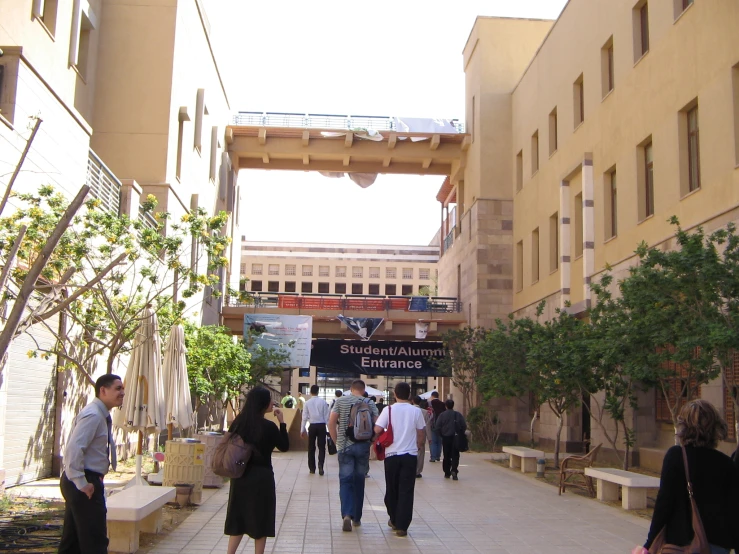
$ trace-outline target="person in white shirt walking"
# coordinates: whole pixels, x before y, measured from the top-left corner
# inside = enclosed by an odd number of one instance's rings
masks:
[[[417,466],[417,458],[419,451],[424,445],[426,438],[425,423],[422,411],[410,403],[411,390],[409,383],[401,382],[396,385],[394,391],[396,403],[383,410],[375,424],[374,430],[377,435],[392,425],[393,443],[385,450],[386,457],[384,462],[386,487],[385,503],[389,517],[388,525],[393,528],[398,536],[405,536],[412,519]]]
[[[329,406],[323,399],[318,397],[319,389],[318,385],[312,385],[310,391],[311,395],[310,399],[306,401],[302,412],[301,437],[306,437],[306,423],[309,423],[309,428],[307,432],[309,438],[308,455],[308,464],[310,473],[315,475],[316,467],[316,461],[315,457],[316,443],[318,444],[318,465],[319,475],[324,476],[324,468],[326,444],[327,426],[329,415]]]

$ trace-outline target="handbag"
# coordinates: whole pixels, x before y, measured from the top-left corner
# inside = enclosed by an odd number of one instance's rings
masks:
[[[243,476],[247,465],[254,451],[254,445],[244,442],[242,438],[236,433],[226,432],[215,450],[211,466],[214,473],[222,477],[235,478],[239,478]]]
[[[467,452],[469,449],[469,445],[467,436],[465,432],[458,430],[458,414],[459,413],[455,412],[454,421],[455,430],[454,445],[456,449],[460,452]]]
[[[377,459],[381,461],[385,459],[385,449],[393,444],[394,439],[392,426],[391,411],[391,407],[388,406],[388,428],[379,435],[374,445]]]
[[[336,455],[337,453],[337,448],[336,444],[333,440],[330,435],[327,434],[326,441],[328,453],[330,455]]]
[[[694,533],[693,539],[689,545],[685,546],[679,546],[666,543],[666,526],[661,530],[653,542],[649,550],[649,554],[710,554],[711,550],[694,497],[692,484],[690,478],[686,451],[684,446],[682,446],[683,463],[686,477],[688,493],[690,498],[692,515],[692,526]]]

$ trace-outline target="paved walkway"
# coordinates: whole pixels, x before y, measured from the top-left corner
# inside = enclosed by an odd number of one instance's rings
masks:
[[[623,511],[574,494],[557,495],[557,489],[489,462],[490,454],[463,454],[459,482],[444,479],[440,463],[426,464],[423,478],[416,481],[414,518],[406,538],[396,537],[387,526],[387,515],[383,501],[384,487],[383,462],[371,461],[371,478],[367,480],[365,505],[362,526],[350,533],[342,532],[336,457],[328,457],[326,476],[309,475],[304,452],[290,452],[273,456],[277,487],[277,537],[267,541],[267,552],[283,554],[326,554],[365,553],[369,554],[439,552],[501,554],[547,553],[588,554],[592,552],[622,554],[645,540],[649,522]],[[171,534],[149,550],[150,554],[175,554],[226,553],[227,536],[222,535],[229,489],[225,487],[212,496]],[[239,552],[253,552],[253,543],[244,538]]]

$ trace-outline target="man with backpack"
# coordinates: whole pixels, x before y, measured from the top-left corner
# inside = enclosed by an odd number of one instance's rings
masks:
[[[282,398],[281,403],[283,407],[283,408],[290,409],[296,408],[296,399],[292,396],[290,391],[288,391],[286,395]]]
[[[362,380],[356,380],[351,385],[350,394],[336,399],[329,419],[329,432],[338,449],[341,513],[343,521],[342,531],[351,532],[353,527],[361,524],[365,485],[365,476],[369,469],[369,458],[375,422],[379,414],[375,404],[364,398],[365,384]]]

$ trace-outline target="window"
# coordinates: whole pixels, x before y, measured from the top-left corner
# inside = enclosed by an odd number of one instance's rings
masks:
[[[735,156],[735,160],[736,166],[739,166],[739,63],[732,68],[733,101],[734,136]]]
[[[693,4],[693,0],[673,0],[674,8],[674,19],[678,19],[683,12],[689,7]]]
[[[304,293],[312,293],[313,291],[313,283],[311,282],[302,282],[301,285],[301,292]]]
[[[241,263],[240,266],[240,274],[242,274],[242,275],[246,274],[247,268],[247,264],[245,263]]]
[[[574,259],[575,259],[583,255],[583,206],[582,193],[575,196],[574,200],[573,221],[574,243]]]
[[[280,290],[279,285],[280,285],[279,281],[268,281],[268,292],[279,292]]]
[[[549,219],[549,262],[550,272],[554,272],[558,269],[559,255],[559,227],[558,212],[555,212]]]
[[[375,279],[379,279],[380,277],[380,268],[378,267],[370,267],[369,270],[369,278]]]
[[[523,186],[523,158],[522,151],[519,151],[516,157],[516,190],[517,192],[521,190]]]
[[[385,287],[385,295],[388,296],[392,296],[396,295],[397,291],[396,286],[395,284],[386,284]]]
[[[92,21],[95,19],[91,12],[82,8],[81,4],[78,4],[77,11],[74,15],[72,21],[72,28],[70,44],[70,51],[69,64],[74,67],[81,78],[86,81],[89,76],[89,62],[91,42],[91,34],[94,29]]]
[[[539,228],[536,228],[532,234],[532,250],[531,254],[532,258],[531,262],[532,270],[532,284],[537,282],[539,279],[539,239],[540,241],[539,232]]]
[[[286,281],[284,290],[288,293],[292,293],[296,292],[296,282],[294,281]]]
[[[574,127],[576,128],[584,122],[585,114],[584,91],[584,85],[583,74],[580,75],[573,85],[574,122]]]
[[[313,274],[313,266],[311,265],[303,265],[302,268],[302,276],[312,276]]]
[[[58,5],[58,0],[34,0],[33,5],[33,16],[39,19],[52,36],[55,36],[56,28]]]
[[[363,294],[363,284],[359,283],[353,283],[352,286],[352,294]]]
[[[558,133],[557,108],[555,107],[549,115],[549,154],[550,156],[556,152],[558,148]]]
[[[356,266],[352,266],[352,278],[362,278],[363,276],[363,267]]]
[[[611,36],[602,48],[601,51],[601,63],[602,85],[602,96],[604,97],[610,93],[614,88],[615,83],[614,62],[613,36]]]
[[[649,137],[638,146],[637,151],[637,188],[638,214],[639,222],[654,214],[654,184],[653,161],[653,151],[651,137]]]
[[[271,275],[278,275],[280,274],[279,269],[279,264],[269,264],[268,269],[268,274]]]
[[[184,133],[184,121],[190,121],[186,106],[182,106],[179,110],[178,121],[178,139],[177,148],[176,171],[176,177],[179,182],[181,180],[182,168],[183,139]]]
[[[211,130],[211,140],[210,163],[210,168],[209,177],[211,181],[215,183],[216,176],[217,158],[217,151],[220,145],[218,143],[218,126],[213,126]]]
[[[419,268],[419,280],[429,280],[430,278],[430,269],[428,268]]]
[[[521,291],[523,287],[523,242],[519,241],[516,245],[515,257],[516,271],[515,279],[516,285],[516,290]],[[459,274],[459,267],[458,272]]]
[[[532,177],[539,169],[539,139],[538,130],[531,136],[531,167]]]
[[[299,377],[310,377],[310,368],[300,368],[299,371]]]
[[[204,116],[207,112],[204,101],[204,89],[198,89],[196,95],[195,121],[194,124],[194,141],[193,143],[194,149],[200,152],[202,148],[202,129]]]
[[[251,291],[257,292],[261,292],[263,290],[262,285],[262,281],[252,280],[251,282],[250,280],[251,286]]]
[[[475,127],[476,105],[476,97],[473,95],[471,105],[471,117],[466,127],[467,131],[471,136],[472,143],[475,139]]]
[[[700,160],[699,139],[698,116],[698,107],[696,106],[687,112],[687,134],[688,156],[688,177],[689,193],[700,188]]]
[[[286,264],[285,267],[285,275],[290,276],[295,276],[296,274],[296,265],[292,264]]]
[[[632,13],[633,25],[634,49],[634,61],[636,62],[644,56],[649,50],[649,23],[648,2],[645,0],[641,0],[634,8]]]
[[[404,285],[406,284],[402,285],[401,295],[406,296],[414,295],[413,294],[413,285]]]
[[[386,267],[386,278],[389,279],[395,279],[396,277],[396,268],[392,268],[388,267],[387,269]]]
[[[318,285],[318,293],[323,294],[329,294],[330,290],[330,286],[329,283],[325,282],[319,282]]]
[[[322,277],[329,277],[330,275],[330,266],[319,265],[319,276]]]
[[[605,224],[604,235],[606,240],[616,236],[617,234],[617,176],[615,167],[604,174],[604,218]]]
[[[676,405],[678,413],[688,400],[688,393],[690,388],[690,398],[696,399],[701,397],[701,387],[694,378],[689,380],[689,375],[686,369],[674,362],[665,362],[663,368],[673,370],[675,376],[665,380],[664,388],[667,390],[667,397],[662,387],[655,387],[656,399],[656,420],[665,422],[672,423],[672,419],[669,407],[671,405]]]
[[[309,394],[310,387],[310,383],[299,383],[298,390],[300,394],[301,392],[304,396]],[[307,371],[310,371],[309,367]]]
[[[413,279],[413,275],[414,273],[413,268],[403,268],[402,271],[402,279],[407,280]]]
[[[337,294],[346,294],[346,283],[335,283],[334,288],[334,292]]]
[[[368,294],[373,295],[379,295],[380,293],[380,285],[378,284],[369,284],[368,289]]]
[[[346,277],[346,266],[336,266],[335,271],[335,277],[339,277],[343,278]]]
[[[263,268],[261,263],[253,263],[252,266],[252,271],[251,271],[253,275],[262,275],[263,269]]]

